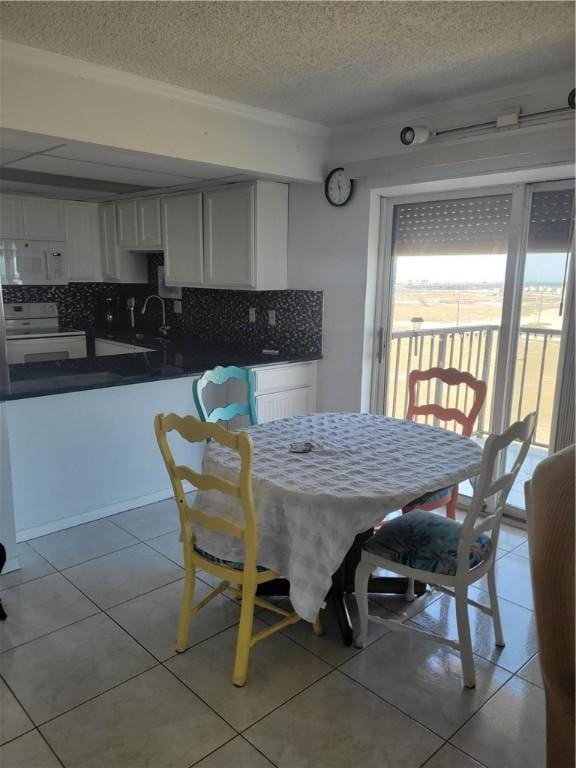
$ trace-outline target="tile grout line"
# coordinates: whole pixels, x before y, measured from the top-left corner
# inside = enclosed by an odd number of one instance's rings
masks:
[[[37,726],[36,729],[39,735],[60,764],[64,768],[65,768],[64,763],[53,747],[48,741],[44,735]]]
[[[513,676],[518,675],[521,670],[538,654],[538,650],[523,663],[516,670],[512,670],[488,658],[473,650],[473,655],[482,660]],[[417,623],[411,618],[407,621],[413,622],[419,630],[427,632],[436,638],[442,639],[444,636],[434,631],[428,627]],[[522,607],[515,604],[518,607]],[[420,614],[415,614],[416,616]]]
[[[429,726],[416,719],[413,715],[411,715],[392,702],[384,698],[385,697],[369,688],[363,683],[354,678],[344,670],[339,669],[339,671],[352,681],[357,683],[368,691],[372,693],[389,705],[393,707],[404,715],[431,732],[439,738],[448,741],[473,717],[491,700],[496,693],[514,677],[514,674],[504,670],[508,676],[506,680],[494,690],[494,692],[487,698],[485,702],[476,709],[464,723],[460,726],[447,738],[436,732]],[[492,666],[496,666],[489,662]]]
[[[430,760],[435,756],[443,749],[447,746],[451,747],[458,750],[478,764],[479,768],[487,768],[487,766],[479,761],[474,757],[459,747],[457,747],[448,740],[446,740],[434,753],[427,758],[425,762],[421,764],[419,768],[426,768]]]
[[[174,671],[163,663],[160,665],[168,672],[182,685],[196,697],[220,719],[224,723],[233,730],[235,735],[232,738],[242,734],[237,728],[227,721],[225,717],[221,714],[197,692],[192,689],[185,681],[178,677]],[[189,651],[187,651],[182,654],[177,655],[183,655]],[[231,739],[227,741],[233,740]]]
[[[462,723],[449,738],[448,743],[463,752],[470,757],[478,762],[477,758],[465,751],[462,747],[458,746],[451,741],[470,721],[474,717],[482,710],[486,707],[489,702],[509,683],[515,678],[518,678],[517,672],[510,676],[504,683],[495,690],[481,706],[481,707]],[[537,689],[542,690],[539,686],[523,678],[519,678],[519,679]]]
[[[146,673],[163,666],[154,659],[156,663],[147,669],[143,670],[116,684],[105,690],[98,693],[60,713],[35,726],[35,728],[39,730],[44,727],[65,716],[87,704],[118,688],[126,683],[130,682]]]
[[[236,732],[232,737],[205,755],[199,758],[199,760],[195,761],[191,764],[186,767],[189,768],[193,768],[201,762],[209,757],[213,755],[219,750],[223,748],[239,737],[242,736]]]
[[[201,762],[211,756],[238,738],[264,757],[269,763],[277,768],[277,763],[273,762],[268,756],[257,747],[247,740],[242,734],[237,732],[234,736],[223,744],[213,750],[209,753],[193,763],[187,768],[193,768]]]
[[[45,557],[44,559],[57,571],[61,573],[62,571],[78,567],[110,555],[133,548],[143,542],[136,540],[135,542],[101,554],[93,557],[90,557],[83,561],[62,567],[57,566]]]
[[[34,580],[35,581],[59,574],[69,584],[82,594],[83,597],[91,602],[97,610],[93,613],[42,634],[11,647],[0,651],[0,656],[7,652],[31,643],[46,637],[68,627],[72,626],[100,613],[103,613],[113,620],[108,611],[114,608],[124,605],[132,600],[148,595],[157,590],[175,583],[183,579],[183,576],[159,586],[114,605],[102,609],[97,603],[84,592],[72,581],[66,576],[65,572],[56,570],[55,572],[44,576]],[[21,585],[14,585],[11,589]],[[124,628],[119,625],[121,629],[126,632]]]

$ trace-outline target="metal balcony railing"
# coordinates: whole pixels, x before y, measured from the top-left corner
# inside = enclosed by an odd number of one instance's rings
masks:
[[[438,367],[452,367],[469,372],[487,383],[487,398],[478,418],[475,434],[488,434],[497,357],[499,327],[494,325],[461,326],[392,333],[389,360],[386,413],[397,418],[404,418],[406,410],[408,376],[411,370]],[[534,444],[547,447],[549,442],[561,330],[520,327],[514,377],[511,418],[515,420],[534,410],[538,413]],[[432,402],[465,410],[470,406],[468,387],[447,387],[440,382],[433,384],[429,383],[420,385],[424,390],[417,393],[419,402]],[[428,417],[425,423],[434,423],[433,417]]]

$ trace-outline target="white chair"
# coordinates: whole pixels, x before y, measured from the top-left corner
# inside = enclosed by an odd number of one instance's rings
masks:
[[[356,639],[356,646],[365,647],[368,621],[384,624],[395,630],[408,631],[447,645],[460,651],[464,683],[467,688],[475,688],[475,672],[468,614],[468,603],[492,616],[496,646],[504,646],[497,596],[494,570],[500,524],[506,500],[528,451],[535,424],[535,414],[531,414],[522,421],[517,422],[503,433],[489,436],[484,447],[481,471],[476,481],[472,501],[462,523],[428,511],[415,510],[384,524],[378,532],[363,545],[361,559],[355,572],[355,590],[358,606],[360,627]],[[368,581],[375,568],[384,568],[412,579],[418,579],[455,598],[459,642],[438,637],[404,624],[401,620],[385,619],[368,613]],[[468,598],[468,587],[487,574],[490,609]],[[515,441],[523,443],[510,471],[495,477],[500,470],[499,453]],[[480,516],[487,501],[493,498],[486,517]]]

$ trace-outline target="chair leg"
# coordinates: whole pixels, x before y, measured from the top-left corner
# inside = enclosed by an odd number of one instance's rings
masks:
[[[247,676],[249,656],[251,647],[254,614],[255,598],[255,584],[251,589],[245,583],[243,586],[241,612],[238,633],[233,678],[233,684],[237,687],[241,687],[245,685]]]
[[[372,572],[372,566],[368,563],[361,560],[358,564],[355,573],[355,593],[359,616],[359,630],[355,640],[355,645],[361,648],[365,647],[367,638],[368,622],[368,582]]]
[[[193,564],[185,569],[185,581],[178,625],[176,650],[179,654],[185,652],[188,646],[189,628],[191,619],[195,588],[195,568]]]
[[[453,491],[451,495],[450,499],[446,507],[446,515],[448,518],[453,520],[456,519],[456,512],[458,497],[458,486],[456,486]]]
[[[314,635],[319,636],[323,636],[325,633],[321,622],[320,613],[318,613],[315,620],[313,624],[313,631]]]
[[[412,602],[416,599],[415,586],[415,580],[412,578],[408,578],[408,585],[405,594],[405,600],[408,602]]]
[[[495,638],[495,645],[499,647],[504,647],[505,645],[500,616],[498,598],[496,590],[495,569],[495,563],[493,563],[487,575],[490,602]]]
[[[470,688],[475,688],[475,672],[468,611],[468,585],[462,586],[456,586],[455,591],[456,613],[461,660],[464,683],[465,687]]]

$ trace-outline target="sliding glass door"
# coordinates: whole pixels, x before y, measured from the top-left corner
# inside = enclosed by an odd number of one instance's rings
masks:
[[[389,204],[383,231],[387,239],[383,252],[383,297],[379,326],[381,342],[377,366],[376,410],[403,419],[407,403],[407,381],[410,370],[453,366],[487,382],[487,399],[477,421],[475,436],[480,442],[492,431],[498,431],[533,410],[538,412],[537,436],[525,468],[527,473],[548,451],[562,328],[561,305],[565,279],[574,193],[568,185],[550,185],[539,187],[517,187],[464,196],[451,195],[431,200],[400,201]],[[417,394],[420,401],[435,402],[465,410],[471,406],[466,388],[428,386]],[[522,476],[509,501],[521,516],[523,512]]]

